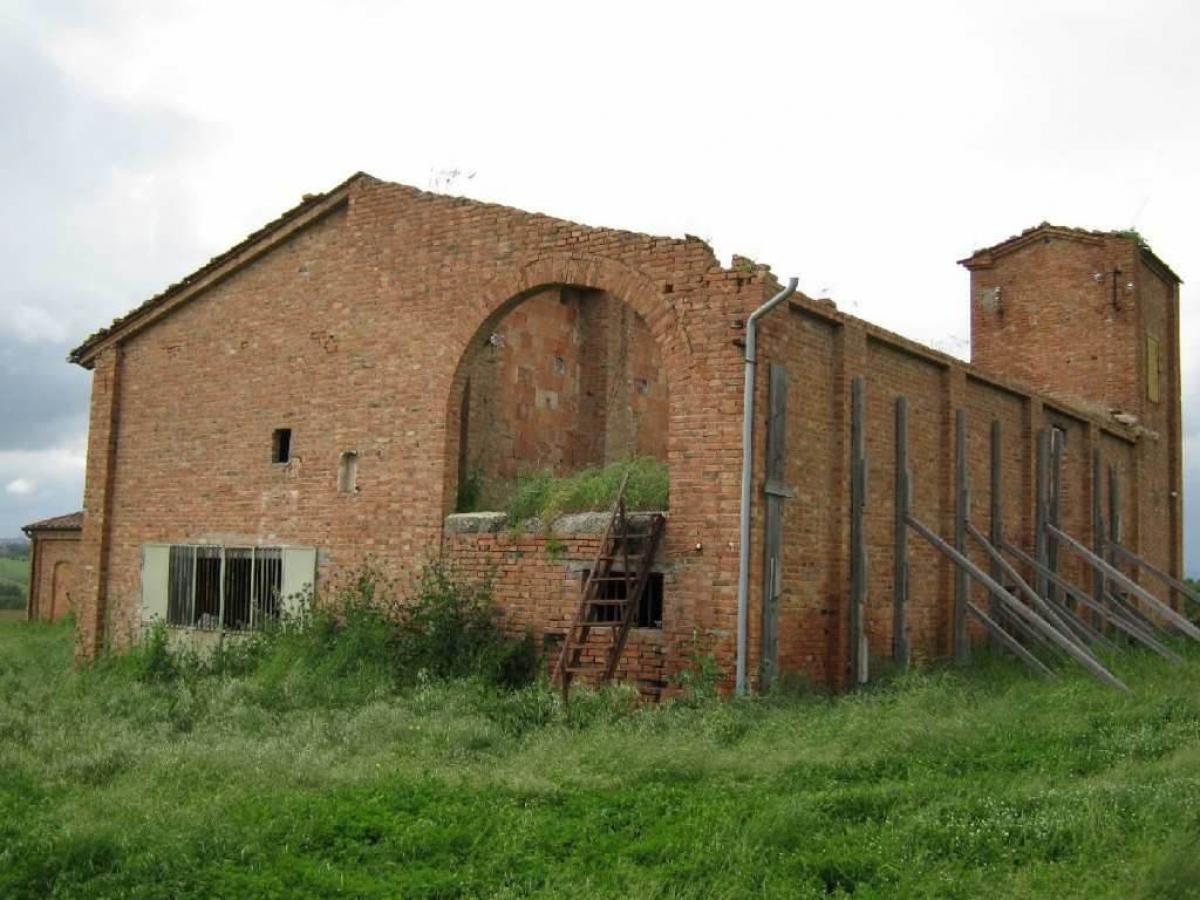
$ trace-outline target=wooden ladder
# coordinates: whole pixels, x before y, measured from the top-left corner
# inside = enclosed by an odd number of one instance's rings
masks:
[[[624,496],[629,474],[621,483],[600,549],[581,591],[581,597],[575,620],[567,632],[555,673],[561,687],[564,703],[568,702],[570,685],[576,675],[588,674],[599,675],[599,682],[607,682],[614,677],[630,631],[637,617],[637,611],[650,580],[653,564],[665,526],[665,517],[660,513],[649,513],[646,526],[637,531],[632,528],[627,513]],[[598,664],[583,659],[592,630],[607,631],[611,636],[605,657]]]

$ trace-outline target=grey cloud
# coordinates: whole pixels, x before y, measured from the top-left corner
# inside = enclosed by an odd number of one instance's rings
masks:
[[[149,279],[176,276],[197,253],[184,209],[165,219],[170,225],[161,232],[145,227],[146,204],[172,204],[170,182],[155,185],[156,198],[141,197],[114,215],[127,217],[105,224],[92,222],[98,200],[120,173],[149,173],[195,146],[197,128],[187,120],[166,110],[126,109],[103,99],[69,80],[29,43],[22,43],[17,34],[0,35],[0,141],[0,182],[8,209],[20,212],[0,219],[0,266],[6,274],[0,286],[0,306],[29,306],[65,316],[80,336],[125,307],[134,305],[157,285]],[[136,268],[123,263],[121,252],[132,240],[141,242],[142,255]],[[85,310],[98,310],[94,320]]]
[[[60,445],[86,428],[91,374],[65,361],[68,346],[45,343],[26,343],[0,335],[0,452],[15,450],[36,450]]]
[[[0,400],[0,454],[11,454],[0,466],[0,536],[14,534],[21,524],[80,508],[83,476],[77,471],[50,477],[36,459],[49,460],[51,447],[78,446],[86,429],[91,374],[66,362],[67,351],[91,332],[189,269],[200,256],[187,210],[178,203],[175,185],[161,172],[196,146],[197,129],[191,122],[165,110],[129,108],[106,100],[63,75],[34,45],[33,35],[7,21],[0,36],[0,180],[7,214],[0,219]],[[139,196],[113,199],[114,186],[123,174],[138,177]],[[14,495],[3,490],[11,479],[34,476],[39,489],[31,495]],[[31,309],[49,325],[25,334],[17,325]],[[71,16],[93,17],[98,6],[75,2]],[[40,476],[21,467],[43,470]]]

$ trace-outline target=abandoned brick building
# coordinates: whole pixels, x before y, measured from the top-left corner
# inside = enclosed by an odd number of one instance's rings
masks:
[[[654,563],[656,607],[629,634],[618,675],[653,687],[667,683],[698,644],[732,677],[738,650],[739,528],[745,328],[748,316],[781,288],[768,268],[738,256],[724,269],[704,242],[594,228],[491,204],[433,194],[358,174],[324,194],[315,195],[82,343],[70,359],[94,372],[77,606],[79,655],[126,644],[149,617],[217,632],[249,629],[274,612],[271,600],[373,559],[400,578],[441,553],[473,573],[490,573],[506,620],[553,646],[577,615],[582,577],[603,541],[596,529],[566,521],[552,531],[495,526],[495,517],[455,514],[463,479],[503,480],[537,467],[564,472],[637,454],[666,461],[670,511]],[[1112,475],[1111,512],[1121,517],[1123,543],[1176,576],[1182,572],[1178,277],[1134,235],[1041,226],[968,257],[974,362],[968,365],[798,294],[760,320],[755,398],[748,623],[743,662],[752,687],[787,672],[838,688],[852,678],[851,458],[864,458],[869,475],[862,483],[861,631],[868,656],[887,657],[894,646],[896,398],[907,397],[913,513],[947,536],[955,523],[956,412],[964,411],[971,512],[985,525],[992,504],[989,455],[994,421],[1002,432],[1002,505],[1009,539],[1033,552],[1039,434],[1053,430],[1058,523],[1085,542],[1093,540],[1099,466]],[[911,546],[906,631],[915,659],[945,658],[955,641],[955,573],[932,546]],[[853,457],[854,394],[861,396],[861,454]],[[1066,554],[1053,565],[1082,584],[1089,576]]]

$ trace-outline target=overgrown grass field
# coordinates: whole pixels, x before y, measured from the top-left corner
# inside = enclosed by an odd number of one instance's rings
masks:
[[[1134,693],[1125,697],[1081,677],[1041,684],[1003,661],[982,661],[972,669],[919,672],[849,697],[777,696],[739,702],[712,699],[701,682],[692,701],[641,709],[628,692],[577,693],[568,712],[543,685],[507,690],[484,678],[438,680],[422,665],[415,677],[397,678],[375,619],[344,626],[338,640],[293,640],[203,666],[187,665],[160,646],[72,672],[70,626],[0,621],[0,896],[267,897],[271,896],[538,897],[1189,897],[1200,889],[1200,654],[1180,666],[1129,653],[1118,666]]]

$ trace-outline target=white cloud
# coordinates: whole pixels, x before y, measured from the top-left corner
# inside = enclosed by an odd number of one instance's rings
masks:
[[[5,487],[6,492],[15,496],[21,497],[33,495],[37,489],[37,483],[29,478],[19,477],[7,483]]]

